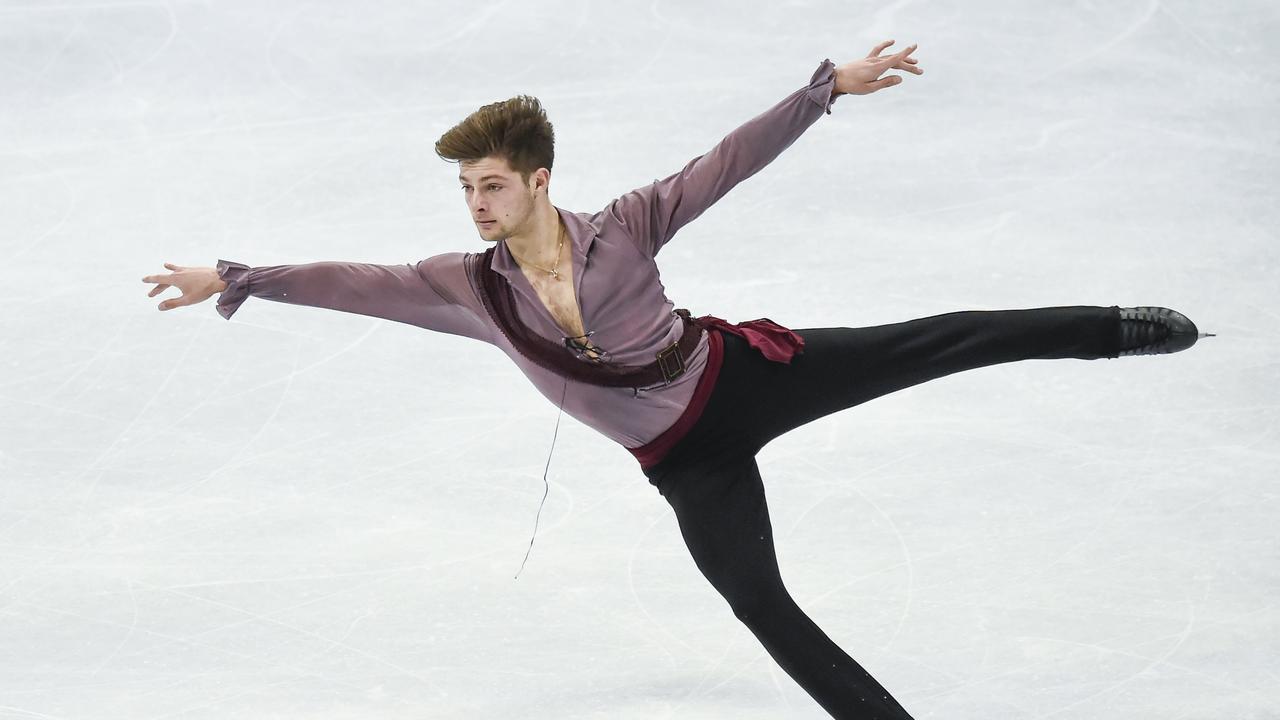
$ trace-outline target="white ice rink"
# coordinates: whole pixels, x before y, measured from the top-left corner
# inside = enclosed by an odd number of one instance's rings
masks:
[[[890,37],[895,51],[915,42],[922,75],[869,96],[845,96],[783,155],[678,234],[657,259],[676,306],[737,321],[765,316],[793,328],[876,325],[957,310],[1080,304],[1169,305],[1218,335],[1179,355],[1100,361],[1032,361],[958,374],[814,422],[777,439],[760,454],[783,574],[798,603],[920,720],[1280,719],[1280,119],[1280,9],[1273,1],[873,2],[283,2],[2,0],[0,22],[0,717],[51,720],[172,718],[754,720],[828,717],[774,662],[692,564],[670,511],[627,451],[565,414],[547,472],[550,490],[528,566],[514,579],[532,532],[558,413],[494,346],[379,319],[249,299],[229,323],[208,303],[161,313],[140,278],[171,264],[213,266],[219,257],[256,266],[331,260],[397,263],[486,246],[469,221],[453,167],[434,156],[433,141],[477,106],[527,92],[544,101],[558,136],[551,201],[573,211],[596,211],[621,193],[671,173],[806,82],[823,58],[848,63]]]

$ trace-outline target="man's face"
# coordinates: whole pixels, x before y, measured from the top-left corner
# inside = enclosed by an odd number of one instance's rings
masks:
[[[512,170],[503,158],[490,156],[477,161],[464,161],[459,163],[460,171],[459,179],[468,207],[470,215],[482,238],[487,241],[500,241],[514,234],[526,232],[528,224],[532,222],[534,207],[534,188],[541,170],[531,176],[528,186],[523,182],[519,173]]]

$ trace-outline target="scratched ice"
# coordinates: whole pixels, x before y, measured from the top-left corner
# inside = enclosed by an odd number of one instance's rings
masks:
[[[545,101],[558,135],[552,199],[570,210],[596,210],[620,193],[672,172],[806,81],[819,60],[855,60],[883,39],[916,44],[924,75],[868,97],[844,97],[779,159],[682,231],[658,259],[668,293],[681,306],[735,320],[768,317],[795,328],[871,325],[958,310],[1074,304],[1156,304],[1180,308],[1217,337],[1182,355],[1101,362],[1030,362],[958,374],[809,424],[775,441],[760,454],[785,579],[800,605],[920,719],[1272,718],[1280,699],[1278,510],[1280,186],[1280,10],[1271,2],[845,3],[500,2],[462,11],[457,3],[44,2],[0,2],[0,364],[0,718],[76,718],[820,718],[826,715],[776,666],[692,565],[670,512],[627,452],[565,415],[547,471],[550,492],[527,568],[513,580],[530,538],[557,413],[493,347],[386,321],[250,299],[230,323],[209,304],[160,314],[138,278],[171,263],[212,266],[219,257],[257,265],[343,260],[395,263],[482,246],[433,140],[476,106],[527,92]]]

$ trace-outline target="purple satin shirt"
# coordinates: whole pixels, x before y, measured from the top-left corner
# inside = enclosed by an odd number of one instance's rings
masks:
[[[637,367],[653,362],[656,353],[678,339],[684,327],[661,282],[655,256],[680,228],[700,215],[738,183],[755,174],[788,147],[833,104],[834,64],[825,59],[806,85],[730,133],[714,147],[671,176],[626,193],[595,213],[572,212],[556,207],[572,241],[574,290],[591,343],[610,353],[604,360]],[[563,411],[629,449],[647,444],[673,425],[688,405],[707,362],[708,336],[704,333],[681,376],[671,383],[635,389],[606,387],[568,380],[526,360],[500,333],[469,284],[462,262],[468,253],[448,251],[410,264],[388,265],[324,261],[306,264],[252,267],[219,259],[216,271],[228,285],[218,298],[217,311],[229,320],[248,296],[372,316],[483,341],[498,346],[554,405],[564,396]],[[506,277],[514,292],[518,318],[538,334],[561,345],[564,334],[503,242],[496,244],[492,268]]]

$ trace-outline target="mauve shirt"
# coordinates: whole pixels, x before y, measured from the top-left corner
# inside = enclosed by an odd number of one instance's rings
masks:
[[[573,255],[573,283],[584,327],[593,345],[609,353],[604,360],[628,366],[649,365],[658,351],[681,338],[684,322],[674,314],[675,304],[666,297],[654,257],[679,229],[702,213],[738,183],[758,172],[790,145],[833,104],[834,64],[824,59],[808,84],[733,131],[708,152],[692,160],[680,172],[622,195],[594,214],[556,208],[568,231]],[[227,284],[217,303],[217,311],[228,320],[249,296],[382,318],[491,343],[505,352],[541,393],[564,411],[628,449],[645,445],[675,423],[685,409],[707,363],[707,336],[704,332],[682,375],[669,384],[637,388],[600,386],[568,380],[527,360],[510,344],[485,311],[464,270],[465,252],[447,252],[410,264],[389,265],[326,261],[306,264],[252,267],[219,259],[216,271]],[[536,333],[562,346],[564,335],[502,240],[497,242],[492,267],[511,283],[518,318]]]

